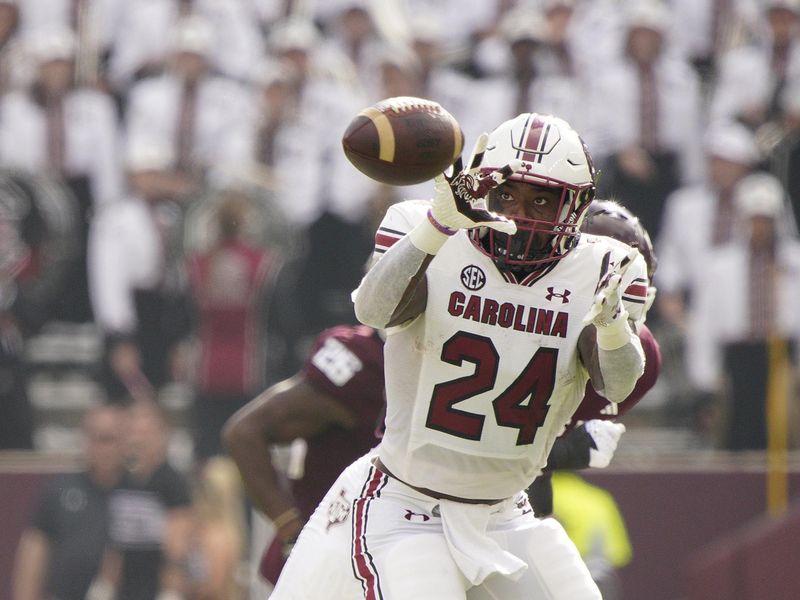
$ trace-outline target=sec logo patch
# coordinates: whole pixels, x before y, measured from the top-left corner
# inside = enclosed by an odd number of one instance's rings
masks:
[[[486,284],[486,276],[482,269],[474,265],[469,265],[462,269],[460,279],[465,288],[472,291],[480,290]]]

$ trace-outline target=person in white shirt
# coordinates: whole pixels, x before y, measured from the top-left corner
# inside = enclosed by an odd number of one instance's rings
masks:
[[[165,283],[167,256],[166,249],[176,226],[175,201],[190,194],[193,188],[172,179],[170,169],[173,161],[169,147],[140,144],[129,147],[126,160],[130,192],[123,200],[100,211],[94,219],[90,232],[88,254],[89,283],[96,324],[105,341],[103,382],[112,401],[122,402],[127,398],[153,400],[162,384],[169,380],[168,358],[172,344],[181,332],[169,330],[173,323],[166,316],[168,308]]]
[[[759,35],[752,42],[730,50],[719,58],[718,76],[713,89],[709,110],[711,121],[738,119],[755,129],[771,120],[780,121],[782,112],[781,95],[784,90],[800,84],[800,3],[796,0],[769,0],[763,3]]]
[[[666,196],[680,186],[700,181],[703,174],[702,146],[696,142],[698,132],[703,130],[702,103],[698,78],[693,68],[670,48],[668,33],[671,22],[671,12],[660,0],[645,0],[634,4],[628,15],[624,53],[605,67],[599,67],[591,73],[592,102],[586,109],[592,111],[595,137],[592,145],[602,172],[600,191],[605,195],[616,198],[636,214],[649,231],[656,237],[661,225],[662,211]]]
[[[661,318],[681,330],[685,330],[692,319],[692,299],[697,289],[704,286],[703,260],[707,249],[731,240],[736,211],[732,196],[737,184],[757,167],[762,158],[752,131],[739,123],[718,123],[709,128],[703,140],[709,175],[708,179],[700,184],[681,187],[668,197],[665,208],[662,232],[656,240],[660,261],[655,283],[660,292],[656,304]]]
[[[777,368],[777,360],[772,354],[773,344],[778,343],[786,348],[795,347],[800,340],[800,319],[795,303],[800,294],[800,241],[787,222],[786,194],[779,181],[767,173],[759,172],[747,176],[735,187],[734,200],[737,216],[734,234],[728,243],[709,249],[703,261],[702,285],[696,289],[697,318],[687,334],[687,366],[693,383],[701,390],[722,396],[718,410],[724,419],[717,423],[720,447],[732,450],[766,449],[767,440],[766,408],[770,373]],[[789,365],[791,382],[795,367]]]
[[[232,165],[237,165],[248,159],[244,142],[248,124],[244,117],[249,96],[245,87],[229,79],[215,75],[210,69],[209,56],[213,40],[209,21],[197,16],[189,16],[179,21],[171,37],[172,42],[168,70],[160,76],[143,79],[133,86],[129,95],[126,116],[126,143],[169,146],[174,160],[173,169],[203,182],[206,178],[224,177]]]
[[[24,46],[35,62],[37,75],[29,88],[10,91],[0,99],[0,165],[30,171],[47,171],[68,182],[82,178],[87,181],[90,198],[80,198],[95,208],[118,201],[122,193],[122,177],[119,144],[120,131],[117,111],[111,96],[98,90],[73,86],[76,43],[75,36],[69,29],[40,31],[23,40]]]
[[[185,3],[180,0],[138,0],[134,2],[121,2],[112,52],[109,61],[109,78],[118,94],[124,94],[131,85],[140,78],[160,74],[168,65],[174,31],[181,18],[194,15],[205,19],[211,26],[211,43],[208,51],[210,64],[222,75],[243,82],[249,81],[252,67],[264,54],[264,43],[255,6],[247,0],[196,0],[191,3]]]

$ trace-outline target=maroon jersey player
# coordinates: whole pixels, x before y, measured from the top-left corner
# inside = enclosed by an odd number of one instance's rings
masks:
[[[272,520],[276,528],[275,537],[265,554],[261,567],[262,575],[274,585],[293,540],[341,471],[357,457],[365,453],[377,443],[376,428],[382,420],[383,396],[383,341],[376,330],[365,326],[340,325],[322,332],[316,340],[302,369],[294,376],[272,386],[231,417],[224,428],[224,440],[227,448],[239,467],[249,496],[257,508]],[[307,441],[303,478],[290,481],[287,491],[272,463],[270,450],[273,445],[286,444],[299,438]]]

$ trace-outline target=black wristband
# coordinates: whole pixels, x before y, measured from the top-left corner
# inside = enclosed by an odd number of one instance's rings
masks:
[[[553,511],[553,492],[551,478],[551,473],[543,473],[537,477],[529,487],[527,491],[529,498],[529,502],[533,510],[534,514],[537,518],[543,518],[551,515]]]

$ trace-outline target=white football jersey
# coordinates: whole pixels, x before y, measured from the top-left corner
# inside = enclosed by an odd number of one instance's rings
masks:
[[[382,462],[399,478],[412,485],[459,497],[481,499],[508,497],[526,487],[546,463],[553,442],[580,403],[589,377],[580,360],[577,345],[583,318],[590,309],[601,274],[628,254],[629,247],[604,237],[583,235],[574,249],[541,278],[528,284],[511,282],[484,253],[476,248],[465,231],[459,231],[446,242],[427,269],[428,300],[425,312],[411,322],[389,330],[384,351],[387,399],[386,429],[379,451]],[[429,204],[413,201],[392,206],[376,235],[376,254],[382,253],[424,218]],[[627,271],[622,283],[624,301],[630,313],[642,308],[647,285],[639,292],[638,280],[646,281],[646,265],[639,256]]]

